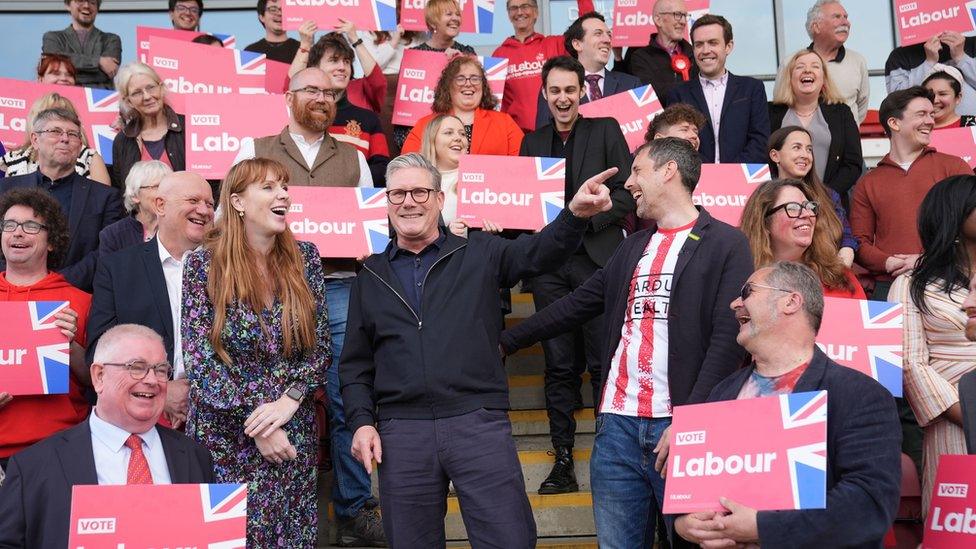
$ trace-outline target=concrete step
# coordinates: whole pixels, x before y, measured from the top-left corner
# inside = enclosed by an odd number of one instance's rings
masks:
[[[510,410],[509,415],[512,425],[512,430],[514,436],[529,435],[549,435],[549,425],[546,410]],[[577,410],[574,415],[577,422],[577,433],[595,433],[595,422],[593,408],[584,408],[581,410]]]
[[[568,494],[540,495],[530,491],[528,498],[533,511],[537,527],[537,534],[540,538],[556,536],[595,536],[595,529],[592,511],[592,498],[590,492],[580,492]],[[467,540],[460,512],[460,507],[456,497],[450,497],[448,501],[448,509],[445,525],[448,540]]]

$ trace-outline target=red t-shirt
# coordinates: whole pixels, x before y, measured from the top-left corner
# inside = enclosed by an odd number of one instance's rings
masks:
[[[57,432],[75,425],[86,419],[90,409],[77,379],[72,372],[69,376],[69,393],[64,395],[15,396],[11,402],[0,409],[0,458],[7,458],[19,451]],[[0,272],[0,301],[68,301],[71,307],[78,315],[77,333],[74,341],[84,347],[86,339],[86,324],[91,303],[91,295],[69,284],[59,273],[49,273],[45,278],[30,286],[15,286],[6,281],[5,272]]]
[[[846,276],[853,288],[851,291],[841,287],[837,288],[828,288],[827,286],[823,285],[824,297],[835,297],[859,299],[868,299],[861,285],[856,276],[850,268],[846,272]]]
[[[507,57],[509,64],[501,110],[509,114],[522,129],[528,132],[535,129],[539,93],[542,85],[541,74],[543,66],[547,59],[566,54],[563,35],[549,36],[535,33],[522,42],[512,37],[507,38],[493,53],[493,57]]]

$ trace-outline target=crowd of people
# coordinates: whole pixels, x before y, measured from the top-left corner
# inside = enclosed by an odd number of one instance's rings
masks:
[[[574,447],[581,387],[588,371],[597,428],[589,467],[596,532],[601,548],[650,547],[656,538],[670,545],[816,547],[831,539],[848,546],[877,547],[893,523],[899,501],[902,452],[916,461],[927,509],[940,455],[968,453],[959,379],[976,368],[976,177],[968,162],[930,147],[933,131],[976,124],[976,40],[950,31],[891,52],[885,71],[888,91],[877,114],[891,148],[877,166],[866,170],[858,125],[867,117],[870,90],[865,58],[844,46],[852,27],[841,1],[816,0],[805,23],[812,43],[784,60],[771,98],[760,80],[728,71],[735,44],[732,25],[719,13],[690,20],[685,0],[656,0],[652,15],[657,30],[643,47],[614,48],[606,19],[581,0],[580,15],[561,36],[539,34],[537,0],[509,0],[505,5],[514,32],[493,53],[510,61],[503,99],[497,100],[473,48],[457,41],[463,15],[456,0],[428,0],[424,12],[428,31],[361,31],[344,19],[319,37],[316,22],[305,21],[294,40],[282,28],[281,0],[257,0],[257,15],[266,37],[244,48],[290,65],[286,92],[289,122],[278,134],[243,139],[232,169],[219,181],[186,171],[186,119],[170,102],[165,83],[150,65],[124,57],[119,37],[94,26],[102,0],[65,0],[71,25],[43,36],[38,82],[117,89],[121,105],[110,165],[86,142],[86,122],[62,94],[48,93],[31,108],[23,144],[0,159],[3,300],[68,301],[55,322],[71,345],[68,393],[12,396],[0,386],[0,547],[59,547],[67,544],[71,486],[81,484],[223,482],[248,483],[248,547],[315,547],[318,535],[317,465],[330,460],[340,546],[443,547],[448,491],[455,491],[472,546],[534,548],[537,529],[512,434],[505,356],[540,341],[545,355],[545,397],[554,463],[538,494],[578,492]],[[661,516],[674,406],[816,390],[828,390],[826,509],[758,512],[737,501],[723,500],[724,511]],[[566,208],[539,232],[507,230],[488,219],[479,231],[457,216],[460,159],[466,154],[564,158]],[[876,381],[834,362],[815,345],[826,297],[897,301],[904,305],[904,399],[896,399]],[[289,186],[385,187],[392,242],[382,252],[354,260],[297,240],[288,227]],[[749,195],[737,228],[721,221],[692,199],[705,163],[768,164],[773,177]],[[427,115],[411,128],[392,124],[394,92],[404,50],[414,48],[447,56]],[[650,85],[664,106],[633,153],[615,118],[583,117],[579,105]],[[200,32],[204,0],[169,0],[173,28]],[[532,295],[537,313],[506,330],[507,290],[519,284]],[[379,475],[379,499],[370,486],[374,467]],[[219,39],[203,32],[199,41],[222,47]]]

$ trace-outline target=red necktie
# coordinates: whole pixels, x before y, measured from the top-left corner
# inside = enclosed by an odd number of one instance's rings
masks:
[[[585,80],[588,84],[589,90],[589,100],[594,101],[601,99],[603,96],[602,92],[599,86],[599,82],[602,76],[598,74],[585,75]]]
[[[127,473],[127,484],[154,484],[148,462],[142,450],[142,440],[137,434],[131,434],[124,444],[131,450]]]

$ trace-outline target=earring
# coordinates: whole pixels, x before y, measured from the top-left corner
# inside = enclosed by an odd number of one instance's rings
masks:
[[[244,212],[242,211],[238,211],[239,217],[243,218],[244,216]]]

